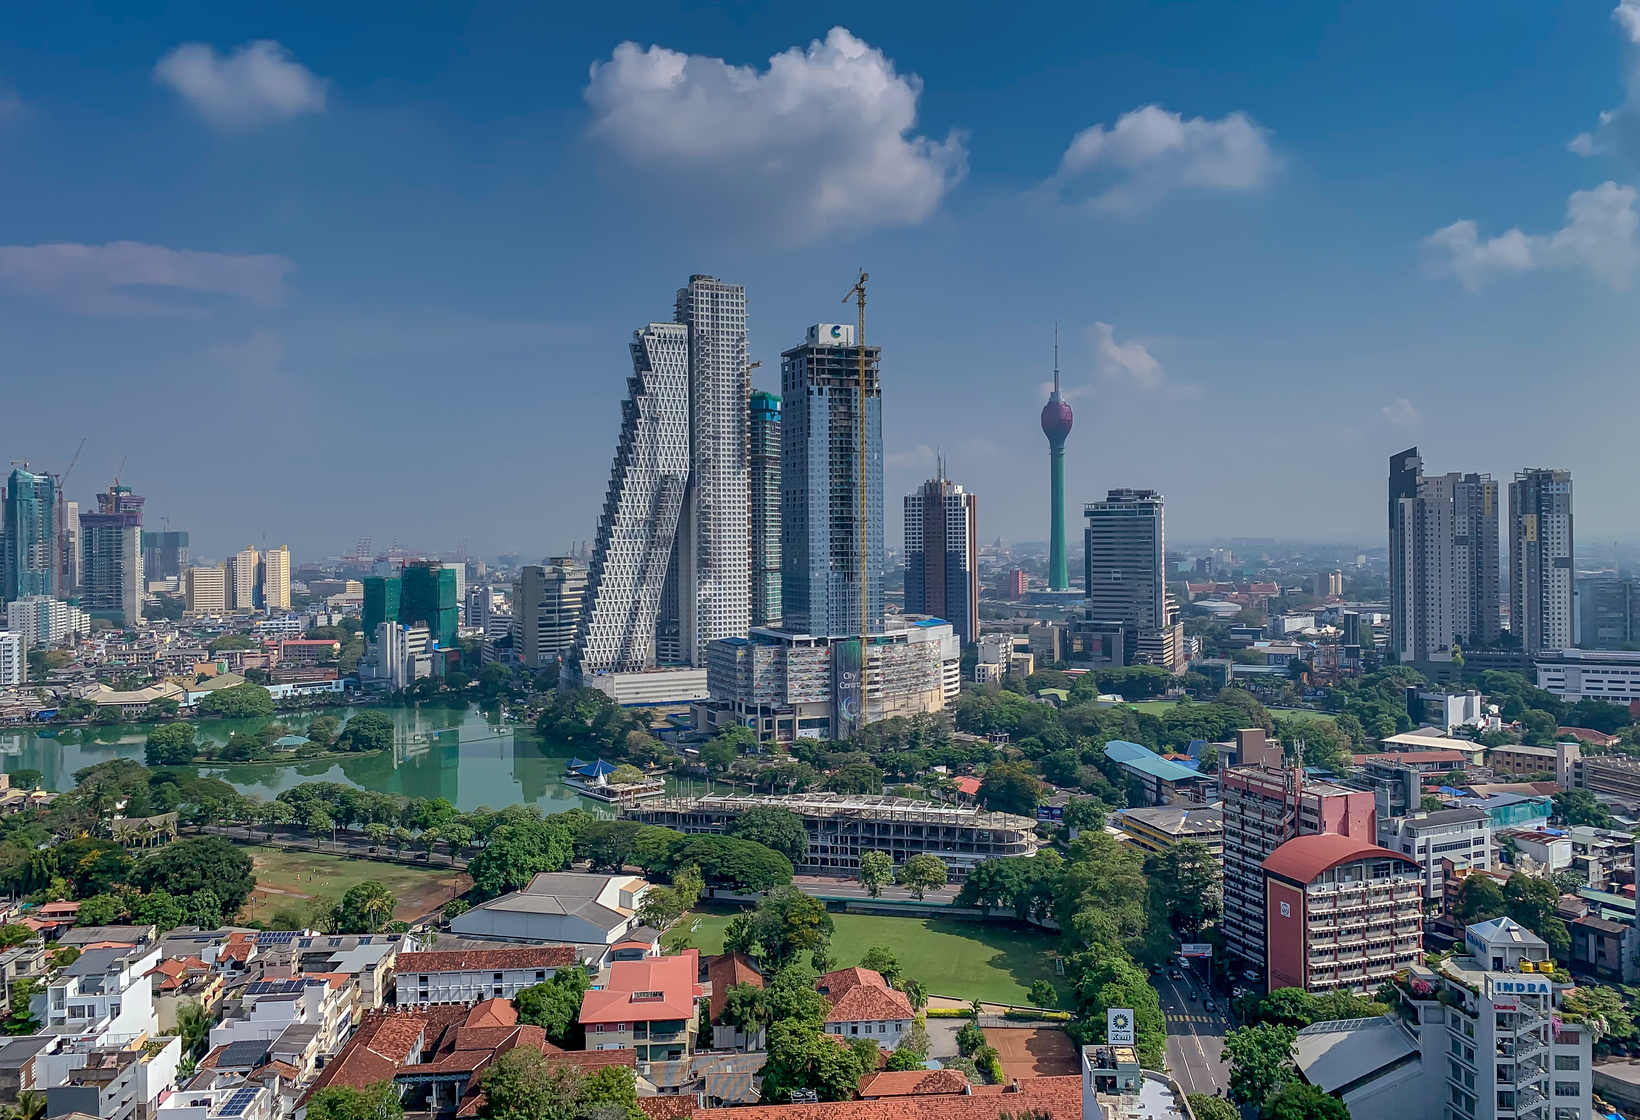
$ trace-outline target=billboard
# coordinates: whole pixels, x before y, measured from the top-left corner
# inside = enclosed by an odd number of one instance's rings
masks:
[[[1109,1008],[1107,1012],[1107,1045],[1135,1045],[1135,1022],[1133,1009]]]
[[[1197,957],[1206,958],[1212,956],[1212,945],[1207,943],[1182,943],[1178,954],[1183,957]]]
[[[807,344],[825,346],[851,346],[854,342],[855,326],[847,324],[815,324],[808,329]]]
[[[832,665],[834,722],[832,737],[838,740],[847,740],[863,726],[864,707],[862,661],[862,641],[857,638],[835,640],[832,645],[833,667]]]

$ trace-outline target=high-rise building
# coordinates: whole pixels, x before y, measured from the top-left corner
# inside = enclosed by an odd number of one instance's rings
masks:
[[[1517,473],[1509,488],[1511,629],[1528,653],[1569,648],[1574,645],[1574,583],[1573,488],[1570,470],[1528,469]]]
[[[79,503],[70,501],[63,501],[59,490],[59,508],[61,512],[59,527],[60,576],[59,581],[59,595],[79,595],[80,581],[80,534]]]
[[[456,573],[438,561],[413,561],[406,563],[403,569],[398,621],[405,626],[426,625],[431,638],[444,650],[456,648],[458,613],[456,593]]]
[[[6,629],[22,634],[30,648],[49,649],[73,636],[90,634],[89,617],[77,607],[64,600],[49,596],[28,596],[6,603]]]
[[[861,387],[861,347],[855,344],[853,325],[819,324],[810,328],[804,344],[782,353],[782,629],[819,636],[861,635],[863,597],[867,634],[883,629],[882,570],[883,566],[882,427],[879,347],[864,347],[864,383]],[[863,488],[865,510],[859,509]]]
[[[653,322],[635,333],[630,347],[634,366],[623,408],[621,432],[587,579],[586,604],[573,655],[582,674],[641,671],[655,665],[656,624],[689,473],[689,333],[686,325]]]
[[[367,635],[374,635],[381,623],[398,620],[402,595],[402,578],[397,576],[370,576],[363,579],[362,632]]]
[[[142,534],[145,580],[162,580],[181,577],[189,565],[189,534],[184,531],[166,531],[156,532],[144,530]]]
[[[16,467],[11,473],[4,491],[3,510],[3,565],[3,586],[0,590],[0,600],[9,601],[26,596],[57,594],[59,572],[56,481],[51,475],[34,473]]]
[[[186,612],[192,615],[219,615],[227,612],[227,572],[224,564],[210,567],[189,567],[183,571],[183,586]]]
[[[114,484],[108,491],[98,494],[98,513],[80,513],[81,561],[81,606],[92,618],[103,618],[125,628],[142,625],[143,567],[140,543],[143,497],[134,494],[129,487]]]
[[[1060,393],[1057,328],[1055,334],[1054,388],[1041,413],[1041,427],[1050,444],[1050,524],[1049,589],[1056,591],[1069,590],[1064,518],[1064,445],[1073,424],[1072,410]]]
[[[781,427],[780,398],[771,393],[760,391],[751,394],[749,436],[750,458],[751,586],[751,626],[780,626],[782,616],[781,581]]]
[[[951,622],[961,642],[965,644],[978,639],[978,592],[977,497],[944,477],[943,461],[937,476],[904,499],[905,612],[937,616]]]
[[[0,688],[16,688],[25,683],[27,675],[27,653],[28,643],[23,633],[19,631],[0,631]]]
[[[227,561],[227,586],[228,608],[235,611],[247,611],[261,608],[263,604],[261,597],[261,570],[262,560],[260,552],[252,546],[247,546]]]
[[[1597,576],[1575,580],[1576,622],[1574,644],[1595,649],[1616,650],[1640,642],[1640,586],[1634,578],[1627,576]]]
[[[270,612],[277,610],[289,610],[291,605],[290,578],[291,570],[289,549],[285,544],[264,552],[262,563],[262,596],[264,608]]]
[[[1088,503],[1085,508],[1085,581],[1088,604],[1085,617],[1089,621],[1121,624],[1124,639],[1123,664],[1155,664],[1174,670],[1181,669],[1183,636],[1176,608],[1166,587],[1164,505],[1162,496],[1154,490],[1111,489],[1103,502]]]
[[[576,630],[583,612],[587,574],[585,567],[571,557],[554,557],[544,566],[523,566],[513,585],[513,648],[520,664],[532,669],[547,666],[572,650]]]
[[[666,598],[674,613],[661,619],[661,626],[678,637],[675,649],[667,651],[680,663],[703,667],[706,643],[719,638],[746,635],[751,617],[750,471],[748,434],[750,385],[744,287],[696,274],[677,292],[675,322],[687,328],[689,423],[689,470],[683,505],[677,525],[668,581],[676,590]]]
[[[456,599],[458,610],[458,623],[465,612],[467,584],[465,562],[444,561],[441,566],[453,573]]]
[[[1499,485],[1489,475],[1453,473],[1426,477],[1416,446],[1391,457],[1389,477],[1389,530],[1391,653],[1401,662],[1422,661],[1449,651],[1455,643],[1495,644],[1501,633],[1501,602],[1499,592]]]

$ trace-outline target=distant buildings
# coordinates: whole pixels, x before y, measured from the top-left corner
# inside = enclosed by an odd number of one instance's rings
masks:
[[[1175,670],[1182,668],[1183,630],[1166,584],[1163,497],[1154,490],[1112,489],[1105,501],[1086,504],[1085,555],[1086,621],[1121,628],[1123,665],[1152,664]]]
[[[532,670],[549,665],[570,652],[583,610],[587,578],[587,569],[571,557],[554,557],[547,566],[523,566],[513,584],[513,605],[512,626],[514,653],[519,663]]]
[[[1634,578],[1626,576],[1597,576],[1575,580],[1576,628],[1574,635],[1575,644],[1598,649],[1614,650],[1628,644],[1640,643],[1640,591]]]
[[[15,629],[0,632],[0,688],[14,688],[23,684],[27,675],[27,654],[28,644],[25,633]]]
[[[127,487],[116,484],[98,495],[99,512],[79,514],[81,545],[81,607],[93,618],[102,618],[126,628],[143,625],[141,607],[144,585],[140,536],[143,499]]]
[[[8,479],[0,507],[3,511],[3,523],[0,527],[0,599],[7,602],[21,597],[59,594],[59,568],[56,481],[52,475],[32,473],[22,468],[14,468]]]
[[[90,631],[89,618],[84,611],[64,600],[45,595],[34,595],[13,600],[6,605],[7,630],[22,635],[29,647],[48,649],[77,635],[88,635]]]
[[[168,531],[154,532],[145,530],[142,534],[145,580],[159,580],[180,578],[189,565],[189,533],[184,531]]]
[[[402,570],[398,621],[407,626],[419,624],[426,626],[432,639],[444,650],[457,649],[458,616],[457,575],[453,568],[436,561],[409,561]]]
[[[1397,660],[1408,663],[1446,655],[1454,644],[1496,644],[1500,634],[1498,485],[1489,475],[1452,473],[1425,477],[1416,446],[1391,457],[1389,483],[1391,650]]]
[[[1511,627],[1528,653],[1572,647],[1575,618],[1573,607],[1574,576],[1573,497],[1571,471],[1564,470],[1528,469],[1517,473],[1509,488]]]
[[[281,545],[264,553],[262,560],[262,607],[269,612],[289,610],[291,605],[291,564],[288,546]]]
[[[751,394],[749,435],[750,459],[751,567],[751,626],[778,626],[782,619],[781,579],[781,399],[772,393],[759,391]]]
[[[248,546],[227,561],[226,566],[227,583],[226,594],[229,609],[237,611],[253,611],[263,606],[260,583],[261,553],[253,547]]]
[[[951,621],[960,641],[966,645],[978,636],[978,590],[977,497],[944,477],[942,469],[938,478],[930,480],[904,500],[905,611],[911,614],[931,615]]]
[[[224,565],[209,567],[189,567],[183,571],[183,588],[186,613],[196,616],[224,614],[227,610],[227,574]]]

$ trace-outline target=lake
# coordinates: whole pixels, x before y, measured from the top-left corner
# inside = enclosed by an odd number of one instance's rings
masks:
[[[575,753],[565,744],[545,741],[528,725],[504,723],[474,707],[462,712],[439,708],[381,708],[396,723],[394,750],[352,757],[337,756],[280,764],[256,763],[200,765],[199,774],[224,780],[242,793],[268,799],[304,781],[331,781],[413,798],[444,797],[462,811],[517,803],[538,804],[548,814],[579,807],[602,816],[613,816],[612,806],[581,796],[564,784],[565,763]],[[61,742],[54,728],[0,730],[0,763],[6,773],[21,769],[40,770],[45,788],[56,792],[71,789],[76,770],[116,758],[144,759],[144,744],[150,725],[76,729],[89,741]],[[226,742],[231,731],[254,732],[269,722],[287,721],[298,733],[317,715],[328,714],[344,721],[358,708],[325,708],[247,720],[204,719],[191,721],[201,741]],[[691,781],[668,779],[668,792],[690,793]],[[692,787],[704,793],[705,782],[694,782]]]

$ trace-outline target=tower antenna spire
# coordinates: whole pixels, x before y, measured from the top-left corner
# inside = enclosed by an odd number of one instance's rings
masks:
[[[1060,400],[1059,342],[1058,335],[1058,326],[1057,321],[1054,326],[1054,380],[1053,399]]]

